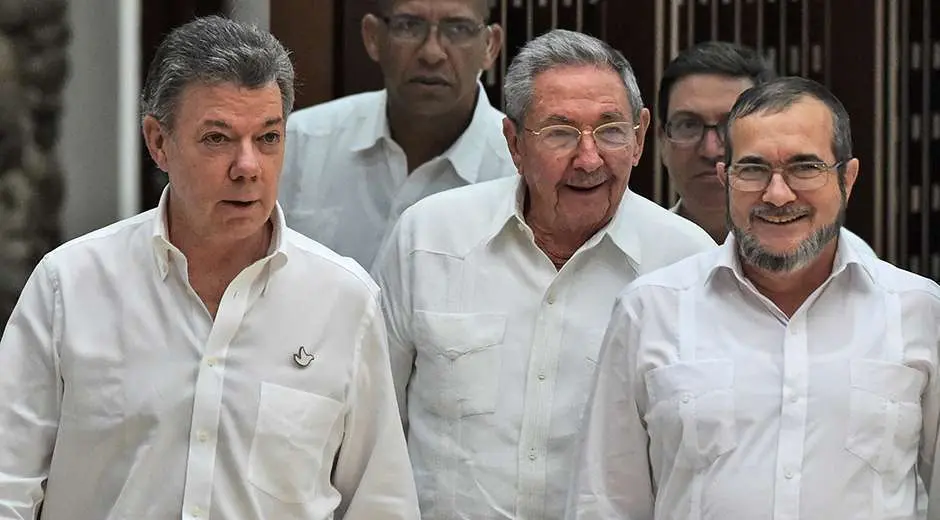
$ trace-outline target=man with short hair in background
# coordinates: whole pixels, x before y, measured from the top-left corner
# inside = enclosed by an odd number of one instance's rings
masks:
[[[501,132],[503,114],[492,106],[478,77],[495,62],[504,40],[501,26],[489,22],[488,0],[377,0],[376,8],[362,19],[362,37],[369,56],[381,66],[385,86],[383,90],[352,95],[295,112],[289,119],[286,159],[279,198],[291,227],[369,268],[382,242],[402,211],[427,195],[456,187],[513,175],[515,171]]]

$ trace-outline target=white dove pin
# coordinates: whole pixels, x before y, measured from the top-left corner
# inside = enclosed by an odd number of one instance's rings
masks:
[[[309,354],[305,351],[305,347],[301,346],[296,354],[294,354],[293,358],[298,367],[305,368],[315,359],[316,355]]]

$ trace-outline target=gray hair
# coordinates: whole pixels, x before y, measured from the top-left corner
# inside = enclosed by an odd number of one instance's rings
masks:
[[[632,116],[635,123],[639,118],[640,112],[644,107],[640,90],[633,70],[628,60],[620,52],[601,40],[584,34],[561,29],[555,29],[528,42],[513,60],[507,72],[504,82],[504,92],[506,103],[506,115],[520,127],[532,101],[534,90],[534,79],[538,74],[557,67],[568,66],[595,66],[609,69],[617,73],[622,79],[632,111]]]
[[[254,26],[217,16],[210,16],[196,19],[173,30],[161,43],[150,66],[142,91],[140,101],[141,116],[151,116],[172,130],[178,102],[184,88],[194,83],[208,85],[231,82],[243,87],[254,89],[276,82],[281,94],[284,118],[292,111],[294,100],[294,72],[289,53],[273,35]]]
[[[810,79],[799,77],[781,77],[753,87],[745,91],[740,95],[730,111],[725,129],[725,163],[730,165],[733,145],[730,138],[730,129],[735,121],[756,113],[781,113],[799,101],[808,97],[816,99],[826,105],[831,113],[833,132],[831,147],[836,161],[846,161],[852,158],[852,140],[850,118],[845,108],[838,98],[822,85]],[[844,173],[845,164],[839,168],[840,175]]]

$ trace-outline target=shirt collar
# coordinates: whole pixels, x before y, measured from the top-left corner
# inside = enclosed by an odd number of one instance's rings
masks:
[[[870,282],[875,283],[874,268],[871,264],[872,259],[858,253],[847,238],[844,230],[840,230],[838,244],[831,274],[827,280],[834,278],[850,268],[854,268],[862,271]],[[737,251],[737,244],[733,233],[729,233],[725,241],[718,249],[717,263],[709,270],[706,279],[706,284],[715,277],[718,272],[723,271],[732,273],[741,283],[747,283]]]
[[[479,177],[479,168],[485,153],[487,136],[499,131],[499,127],[493,128],[494,122],[487,112],[493,110],[482,83],[477,82],[477,94],[475,107],[470,124],[453,144],[440,156],[450,161],[458,175],[469,184],[475,183]],[[361,152],[370,149],[382,140],[392,141],[387,118],[387,90],[382,90],[374,99],[370,105],[362,107],[357,124],[358,129],[352,140],[350,151]]]
[[[350,152],[361,152],[374,147],[382,138],[391,139],[386,117],[387,91],[382,89],[373,97],[369,98],[370,103],[362,105],[357,111],[357,121],[355,125],[357,130],[351,141]]]
[[[182,252],[169,241],[167,217],[168,201],[170,187],[166,186],[162,193],[156,211],[156,217],[153,223],[152,243],[156,264],[161,280],[165,280],[169,272],[170,263],[173,257],[184,259]],[[267,255],[262,260],[269,266],[268,273],[273,272],[287,263],[287,256],[285,246],[286,222],[280,204],[276,203],[271,218],[273,225],[273,231],[269,248]],[[265,289],[267,286],[267,280],[265,280]]]
[[[613,244],[624,253],[635,269],[639,269],[642,261],[640,236],[635,226],[640,224],[635,219],[636,195],[627,189],[613,218],[609,223],[585,243],[589,247],[607,236]],[[526,192],[526,185],[521,175],[516,175],[515,189],[509,192],[502,203],[497,206],[491,226],[492,231],[484,241],[488,243],[497,237],[506,229],[507,225],[514,225],[521,229],[533,240],[534,236],[524,217],[524,207]]]
[[[493,118],[489,117],[488,111],[494,111],[482,83],[477,82],[477,100],[470,124],[461,135],[442,156],[449,160],[457,173],[462,179],[471,184],[477,182],[480,172],[480,165],[485,154],[489,152],[486,142],[489,135],[501,135],[501,129]]]

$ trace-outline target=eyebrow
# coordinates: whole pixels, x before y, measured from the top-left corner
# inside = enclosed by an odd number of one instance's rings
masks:
[[[213,119],[208,119],[203,122],[201,126],[204,127],[228,129],[232,128],[230,124],[223,120]],[[264,122],[263,127],[266,128],[278,125],[283,122],[283,117],[278,116],[278,117],[269,118]]]
[[[793,156],[788,159],[787,163],[813,162],[827,162],[818,156],[814,154],[798,154]]]
[[[552,114],[543,119],[540,123],[544,126],[555,124],[560,124],[572,126],[577,128],[581,125],[576,121],[564,116],[556,114]],[[609,111],[601,114],[597,121],[599,124],[593,126],[610,122],[620,122],[625,121],[625,117],[620,111]]]
[[[790,164],[806,162],[826,162],[821,158],[814,154],[797,154],[788,158],[785,164]],[[768,165],[770,164],[767,160],[760,156],[754,155],[748,155],[742,157],[735,162],[739,163],[756,164]]]

